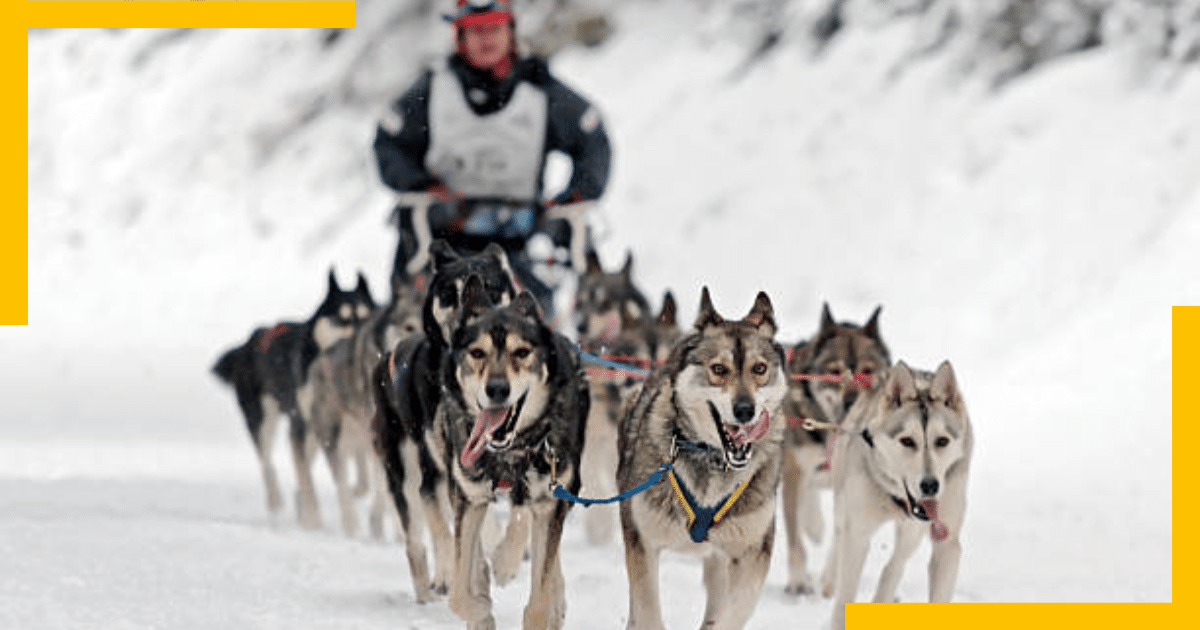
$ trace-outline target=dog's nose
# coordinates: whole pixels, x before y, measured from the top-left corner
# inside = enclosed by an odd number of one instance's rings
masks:
[[[855,402],[858,396],[857,392],[849,392],[844,395],[843,401],[843,407],[844,411],[849,411]]]
[[[926,496],[932,496],[936,495],[939,489],[939,482],[933,478],[925,478],[920,483],[920,491]]]
[[[488,381],[485,387],[485,393],[491,401],[506,401],[510,393],[510,385],[506,380],[498,379],[493,379]]]
[[[739,423],[748,423],[753,420],[754,416],[755,406],[753,402],[747,401],[739,401],[734,403],[733,410],[735,417]]]

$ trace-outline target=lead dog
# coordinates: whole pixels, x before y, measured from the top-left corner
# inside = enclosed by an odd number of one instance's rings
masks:
[[[620,514],[629,584],[629,630],[661,630],[663,626],[658,590],[658,558],[667,549],[703,556],[707,598],[703,626],[715,630],[742,629],[756,606],[769,564],[775,532],[775,490],[779,477],[784,420],[779,410],[787,388],[782,347],[773,339],[776,329],[772,306],[766,293],[759,293],[749,314],[740,321],[726,321],[714,310],[707,288],[703,290],[694,332],[682,339],[663,366],[653,372],[624,417],[620,428],[618,482],[621,488],[631,488],[643,482],[664,463],[673,464],[666,483],[660,483],[620,504]]]
[[[434,431],[443,444],[443,463],[450,471],[450,486],[455,515],[456,578],[450,587],[449,606],[473,630],[494,629],[487,564],[483,554],[482,528],[489,506],[503,488],[511,499],[515,511],[527,506],[532,515],[532,556],[531,589],[522,626],[526,630],[558,629],[563,627],[566,603],[559,551],[564,521],[571,504],[557,499],[550,492],[556,483],[577,494],[580,485],[579,465],[589,404],[588,385],[578,358],[567,339],[552,332],[539,315],[537,303],[530,293],[522,292],[510,306],[493,306],[478,276],[471,276],[463,288],[460,323],[451,338],[450,361],[443,373],[443,397]],[[524,536],[514,541],[524,547]]]

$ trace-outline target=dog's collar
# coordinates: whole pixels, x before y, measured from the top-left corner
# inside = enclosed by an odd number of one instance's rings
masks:
[[[689,534],[693,542],[700,543],[707,541],[709,530],[724,518],[754,477],[752,475],[736,487],[734,491],[721,500],[717,505],[711,507],[701,506],[672,468],[667,473],[668,478],[679,502],[688,518]]]

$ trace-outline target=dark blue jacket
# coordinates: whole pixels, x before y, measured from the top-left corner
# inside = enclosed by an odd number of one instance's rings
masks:
[[[449,66],[461,83],[465,94],[471,90],[482,90],[486,97],[482,102],[466,99],[475,113],[482,116],[499,110],[507,104],[519,82],[527,82],[546,92],[548,107],[545,145],[538,175],[538,190],[541,190],[546,156],[551,151],[561,151],[571,158],[573,166],[572,176],[566,189],[553,197],[554,202],[565,203],[575,199],[595,200],[603,194],[609,175],[611,148],[602,122],[588,101],[552,76],[545,62],[532,57],[520,58],[502,81],[496,81],[489,71],[471,68],[456,55],[450,55]],[[401,192],[426,190],[437,181],[425,168],[425,158],[429,147],[428,100],[433,70],[427,70],[391,107],[400,118],[399,132],[393,134],[381,124],[377,129],[374,150],[381,178],[386,185]]]

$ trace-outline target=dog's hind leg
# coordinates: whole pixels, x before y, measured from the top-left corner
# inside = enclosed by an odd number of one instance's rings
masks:
[[[530,597],[524,611],[522,630],[561,630],[565,619],[565,590],[559,554],[563,525],[570,504],[552,499],[538,501],[532,508],[534,522],[531,565],[531,586]]]
[[[495,627],[492,609],[488,572],[480,538],[481,528],[488,506],[486,502],[472,503],[464,498],[458,498],[454,536],[456,552],[455,578],[450,585],[448,603],[452,612],[465,621],[470,630],[483,630]]]
[[[274,399],[266,396],[260,397],[256,392],[240,389],[237,392],[238,400],[254,444],[259,461],[265,489],[267,509],[272,519],[276,519],[284,506],[277,473],[272,459],[273,445],[280,413],[279,408]]]
[[[529,545],[531,515],[528,507],[513,505],[505,532],[505,536],[495,550],[492,563],[493,574],[498,586],[505,586],[515,577],[525,556],[526,550]]]
[[[414,516],[412,508],[420,509],[420,486],[422,481],[418,450],[414,443],[406,440],[398,444],[383,444],[390,466],[388,481],[398,517],[405,535],[405,546],[415,597],[418,604],[424,604],[433,600],[435,596],[430,582],[427,554],[424,542],[424,516],[420,511]]]
[[[296,472],[297,488],[296,502],[298,518],[302,526],[315,529],[321,527],[321,519],[312,476],[312,461],[318,442],[308,429],[305,419],[298,412],[294,411],[288,415],[290,420],[289,434]]]
[[[664,630],[658,586],[659,574],[659,549],[648,549],[633,520],[627,503],[622,503],[620,509],[621,524],[625,547],[625,559],[628,576],[629,594],[629,611],[626,630]]]
[[[920,543],[922,534],[928,528],[921,526],[920,522],[912,522],[906,520],[896,522],[894,548],[892,556],[883,569],[873,600],[878,603],[889,603],[894,601],[895,591],[909,559]]]

